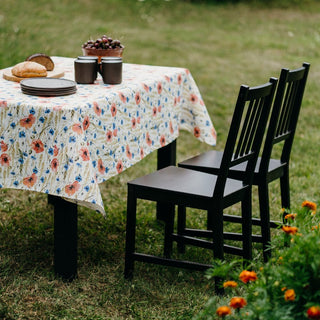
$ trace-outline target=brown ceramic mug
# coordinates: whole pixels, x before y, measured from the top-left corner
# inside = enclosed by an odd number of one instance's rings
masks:
[[[79,84],[93,84],[97,77],[97,64],[96,60],[92,59],[93,60],[81,59],[76,59],[74,62],[75,77],[75,81]]]

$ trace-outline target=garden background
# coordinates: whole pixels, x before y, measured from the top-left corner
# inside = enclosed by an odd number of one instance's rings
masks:
[[[57,0],[53,1],[35,0],[1,0],[0,13],[0,69],[19,63],[32,53],[43,52],[52,56],[76,57],[81,54],[81,46],[86,40],[106,34],[119,39],[125,46],[123,62],[184,67],[190,70],[197,84],[218,133],[217,149],[223,149],[240,84],[256,85],[265,82],[272,76],[279,76],[281,68],[299,68],[304,61],[311,63],[310,72],[291,157],[291,192],[292,206],[298,206],[306,199],[317,202],[319,198],[320,102],[319,78],[320,74],[320,3],[316,1],[267,1],[240,1],[226,2],[218,1],[146,0],[142,1],[130,0]],[[53,208],[47,204],[46,195],[14,190],[0,190],[0,318],[7,319],[190,319],[199,312],[214,293],[213,283],[208,281],[201,272],[193,272],[137,263],[134,279],[131,283],[123,279],[126,202],[126,182],[134,177],[153,171],[156,166],[156,154],[152,154],[135,166],[101,185],[107,217],[79,206],[79,261],[79,277],[72,284],[55,279],[53,272]],[[162,226],[154,218],[154,205],[147,204],[140,209],[140,237],[147,249],[156,242],[155,250],[161,253],[161,240]],[[178,142],[178,161],[211,147],[195,140],[190,133],[182,132]],[[271,209],[274,219],[279,216],[280,207],[279,186],[276,182],[270,187]],[[210,254],[189,249],[187,257],[211,261]],[[255,255],[261,262],[261,248],[257,245]],[[254,197],[254,210],[259,205]],[[195,225],[201,221],[194,215]]]

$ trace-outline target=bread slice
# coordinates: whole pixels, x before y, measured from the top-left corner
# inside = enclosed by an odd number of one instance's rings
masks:
[[[19,63],[12,68],[11,72],[14,76],[23,78],[40,77],[45,77],[47,76],[47,72],[46,68],[42,65],[38,63],[30,61],[26,61]]]
[[[45,66],[47,71],[52,71],[54,68],[54,63],[51,58],[47,55],[42,53],[37,53],[32,55],[28,57],[27,57],[26,61],[31,61],[36,62],[44,66]]]

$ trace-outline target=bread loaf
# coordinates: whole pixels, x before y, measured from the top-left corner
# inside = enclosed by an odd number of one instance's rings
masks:
[[[42,65],[38,63],[30,61],[26,61],[19,63],[12,68],[11,72],[14,76],[23,78],[40,77],[45,77],[47,76],[47,72],[46,68]]]
[[[25,60],[27,61],[31,61],[36,62],[44,66],[45,66],[46,70],[48,71],[52,71],[54,68],[54,63],[51,58],[47,55],[42,53],[37,53],[30,56]]]

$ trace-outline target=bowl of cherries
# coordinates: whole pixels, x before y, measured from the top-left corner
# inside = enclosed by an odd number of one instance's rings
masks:
[[[100,63],[101,57],[122,57],[124,47],[119,40],[112,39],[112,38],[105,35],[102,36],[102,37],[95,40],[89,40],[82,45],[82,47],[83,55],[88,56],[98,56]]]

